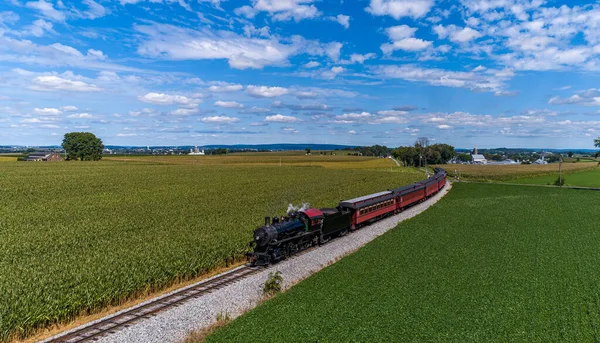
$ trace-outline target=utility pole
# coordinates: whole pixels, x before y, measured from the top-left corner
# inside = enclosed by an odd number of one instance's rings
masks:
[[[562,156],[559,162],[559,186],[562,187]]]

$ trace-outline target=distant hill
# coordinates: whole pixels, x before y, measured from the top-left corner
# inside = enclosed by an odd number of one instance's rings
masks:
[[[278,144],[248,144],[226,145],[221,144],[207,145],[198,145],[199,148],[206,149],[211,149],[224,148],[237,150],[241,150],[245,149],[250,150],[303,150],[307,148],[314,150],[331,150],[348,148],[354,148],[355,146],[328,144],[294,144],[280,143]],[[189,149],[195,147],[190,145],[180,146],[152,146],[151,144],[150,148],[170,148]],[[124,146],[106,145],[105,147],[109,149],[130,148],[135,148],[138,146]]]

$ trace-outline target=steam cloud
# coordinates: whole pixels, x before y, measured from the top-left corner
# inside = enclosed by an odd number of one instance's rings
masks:
[[[301,211],[308,209],[310,205],[309,203],[303,203],[302,205],[296,206],[290,203],[288,206],[286,214],[287,213]]]

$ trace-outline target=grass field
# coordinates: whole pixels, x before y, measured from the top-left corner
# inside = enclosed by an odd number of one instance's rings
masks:
[[[357,252],[326,268],[284,293],[270,300],[208,337],[207,342],[557,342],[597,342],[600,332],[600,232],[596,222],[600,192],[488,184],[455,184],[453,190],[434,207],[383,235]]]
[[[565,186],[594,187],[600,187],[600,169],[595,169],[593,170],[583,171],[579,172],[575,172],[563,174],[563,177],[565,181]],[[555,174],[553,175],[539,176],[531,178],[524,178],[513,180],[511,181],[515,183],[530,184],[553,185],[559,175]]]
[[[147,290],[155,290],[225,265],[233,257],[241,257],[247,250],[254,229],[263,222],[264,215],[283,214],[289,203],[298,205],[306,201],[315,206],[333,206],[341,199],[358,196],[413,182],[424,177],[423,172],[395,167],[393,174],[386,168],[375,172],[359,165],[374,159],[355,160],[360,169],[348,170],[351,161],[325,161],[331,164],[339,163],[341,169],[304,166],[245,165],[241,163],[215,165],[189,164],[182,158],[163,164],[143,160],[123,162],[116,161],[39,163],[19,162],[0,164],[0,295],[0,341],[16,336],[27,336],[34,328],[68,320],[79,314],[98,310],[108,304],[116,304]]]
[[[453,178],[456,170],[461,179],[475,180],[480,181],[506,181],[518,178],[528,178],[546,175],[558,175],[559,164],[557,163],[542,165],[523,165],[519,164],[509,165],[463,165],[459,164],[439,165],[448,172],[449,177]],[[562,170],[567,173],[569,172],[598,169],[598,162],[582,162],[578,163],[563,163]]]

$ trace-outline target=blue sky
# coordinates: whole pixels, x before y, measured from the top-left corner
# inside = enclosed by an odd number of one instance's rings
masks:
[[[355,145],[382,144],[392,146],[411,144],[420,136],[462,147],[593,148],[593,139],[600,135],[600,5],[581,1],[464,0],[458,1],[411,0],[243,0],[127,0],[40,1],[0,0],[0,144],[60,144],[64,132],[92,131],[107,144],[136,145],[176,145],[290,143],[331,143]]]

